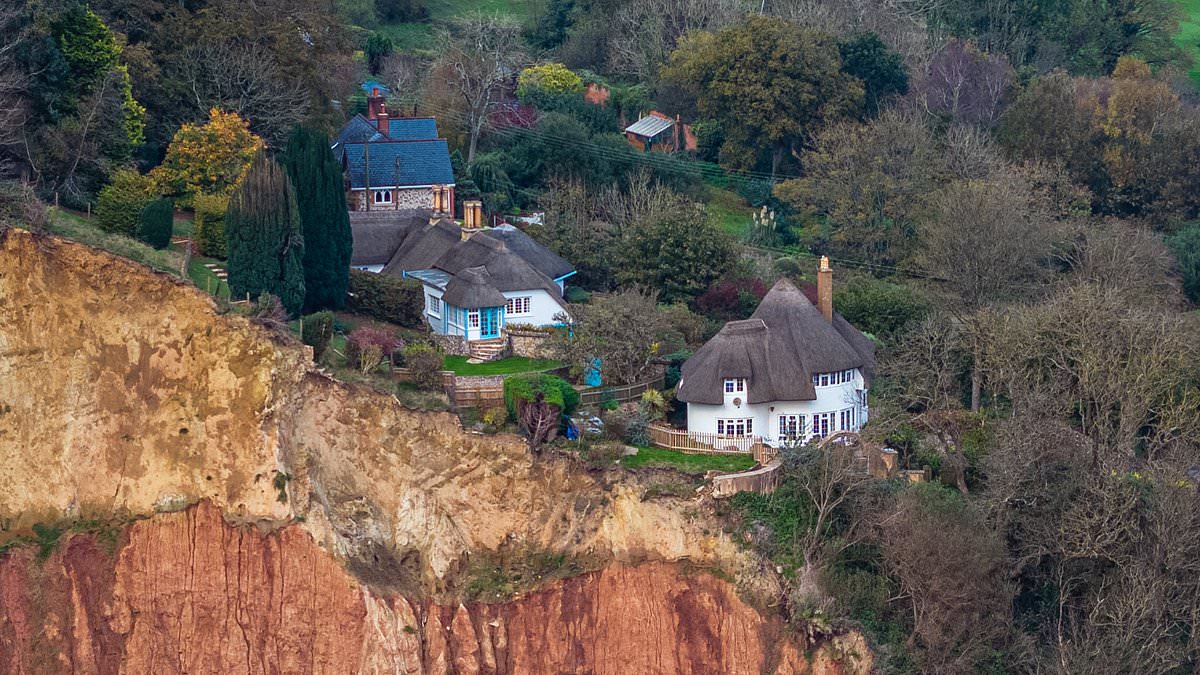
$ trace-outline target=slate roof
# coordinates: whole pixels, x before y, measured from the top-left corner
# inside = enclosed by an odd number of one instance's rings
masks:
[[[407,186],[450,185],[454,184],[447,143],[444,139],[414,141],[384,141],[365,143],[348,143],[344,146],[342,156],[343,165],[349,175],[352,187],[358,189],[366,188],[367,169],[366,162],[369,155],[369,176],[372,188],[403,187]]]
[[[752,404],[774,401],[814,400],[816,396],[811,375],[855,368],[861,369],[869,385],[875,369],[874,344],[836,312],[832,322],[826,321],[817,308],[787,279],[775,283],[749,320],[730,322],[684,363],[676,398],[686,402],[719,405],[724,402],[723,379],[728,378],[747,378],[747,401]]]
[[[669,129],[673,126],[673,121],[655,116],[651,115],[642,118],[625,129],[626,132],[645,137],[652,137]]]
[[[484,234],[504,242],[508,248],[516,253],[538,270],[553,280],[557,280],[574,272],[574,267],[568,262],[515,226],[506,224],[485,231]]]
[[[331,148],[340,161],[342,156],[342,152],[346,144],[367,142],[374,138],[382,138],[374,124],[361,115],[356,115],[347,122],[339,132]]]
[[[407,236],[429,222],[429,212],[426,208],[391,211],[349,212],[353,241],[351,266],[384,265],[390,261]]]
[[[439,138],[435,119],[430,117],[423,118],[390,118],[386,132],[388,138],[392,140],[429,140]]]

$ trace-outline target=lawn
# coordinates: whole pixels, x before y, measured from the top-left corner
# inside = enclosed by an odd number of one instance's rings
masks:
[[[709,199],[706,205],[707,211],[719,228],[741,239],[745,238],[749,233],[752,221],[753,208],[746,204],[742,198],[732,191],[709,187]]]
[[[687,473],[701,474],[710,470],[733,472],[749,470],[756,463],[751,455],[727,455],[689,454],[660,448],[639,446],[637,455],[626,456],[621,459],[621,464],[627,468],[658,467],[675,469]]]
[[[467,356],[452,356],[445,357],[444,368],[454,372],[458,375],[469,376],[504,375],[525,372],[534,372],[548,370],[561,367],[561,363],[553,360],[545,359],[532,359],[524,357],[514,357],[476,364],[467,363]]]
[[[118,234],[106,232],[85,217],[59,208],[51,208],[49,215],[49,230],[55,234],[92,246],[146,265],[160,271],[178,275],[182,261],[181,253],[170,249],[158,250],[135,239]]]
[[[486,15],[506,15],[523,24],[529,20],[538,6],[534,0],[439,0],[427,4],[430,12],[430,21],[422,23],[411,22],[393,23],[379,23],[375,25],[362,27],[377,32],[390,38],[398,52],[434,52],[437,29],[457,17],[476,12],[480,12]]]
[[[1194,60],[1193,66],[1189,73],[1190,77],[1195,85],[1200,89],[1200,0],[1177,0],[1183,15],[1179,24],[1179,30],[1174,37],[1175,43],[1192,56]]]

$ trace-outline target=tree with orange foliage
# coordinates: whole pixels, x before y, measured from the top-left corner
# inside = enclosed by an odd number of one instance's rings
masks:
[[[236,114],[212,108],[207,124],[183,124],[173,138],[161,165],[150,173],[162,193],[179,197],[181,205],[190,206],[193,198],[199,194],[229,195],[241,182],[256,154],[264,145],[262,139],[250,132],[248,122]]]

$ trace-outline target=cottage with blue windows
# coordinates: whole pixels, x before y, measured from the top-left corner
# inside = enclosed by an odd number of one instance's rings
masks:
[[[874,344],[832,308],[832,274],[827,258],[822,258],[818,278],[816,306],[787,279],[776,282],[749,320],[731,321],[684,363],[676,397],[687,404],[688,431],[716,448],[757,437],[769,445],[801,443],[842,431],[858,431],[868,420],[867,392],[875,371]]]
[[[343,167],[348,208],[356,212],[426,208],[447,213],[453,218],[455,181],[446,140],[439,138],[435,119],[426,117],[394,117],[388,113],[383,88],[375,83],[368,98],[367,116],[356,115],[343,126],[330,149]]]

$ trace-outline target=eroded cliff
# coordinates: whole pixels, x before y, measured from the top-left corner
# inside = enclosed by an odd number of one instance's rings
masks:
[[[300,519],[321,545],[345,558],[353,570],[377,583],[439,592],[472,551],[493,550],[510,541],[597,559],[630,562],[687,558],[737,568],[736,549],[709,524],[657,503],[640,503],[636,490],[604,485],[558,461],[534,461],[517,436],[465,433],[455,415],[408,410],[389,395],[335,381],[312,368],[301,350],[240,317],[219,314],[208,296],[174,278],[72,242],[11,230],[0,244],[0,468],[8,488],[0,496],[0,523],[11,529],[64,516],[169,511],[207,498],[234,521],[281,525]],[[283,502],[274,483],[277,474],[291,475]]]
[[[823,645],[807,657],[796,650],[778,619],[765,619],[735,595],[730,584],[704,573],[682,573],[673,565],[610,566],[502,604],[439,605],[369,590],[353,578],[301,528],[293,525],[267,534],[252,526],[226,525],[216,508],[206,503],[181,513],[159,515],[129,526],[119,547],[110,554],[90,536],[74,536],[41,562],[30,548],[0,558],[0,670],[13,673],[424,673],[584,673],[609,674],[696,673],[821,673],[866,672],[870,652],[853,636]]]

